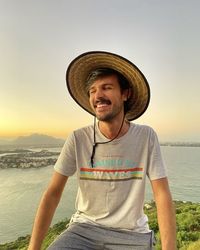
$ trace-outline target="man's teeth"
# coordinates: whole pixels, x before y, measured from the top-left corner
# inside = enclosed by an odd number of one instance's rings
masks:
[[[99,108],[107,106],[109,104],[97,104],[97,108]]]

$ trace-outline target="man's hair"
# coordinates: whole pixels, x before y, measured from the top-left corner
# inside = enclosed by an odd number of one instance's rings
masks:
[[[88,77],[86,81],[86,88],[89,95],[89,90],[91,85],[97,80],[102,78],[105,77],[109,76],[114,75],[117,77],[120,87],[122,93],[125,90],[131,91],[131,88],[129,83],[127,79],[119,72],[113,69],[109,68],[100,68],[91,72]],[[125,113],[129,111],[130,107],[129,98],[124,103],[124,111]],[[131,96],[131,93],[128,93],[128,95],[130,94]]]

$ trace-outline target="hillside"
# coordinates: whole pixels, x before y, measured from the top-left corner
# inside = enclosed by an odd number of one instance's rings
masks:
[[[200,204],[198,203],[175,201],[177,224],[177,244],[179,250],[200,250]],[[159,233],[158,231],[158,227],[156,213],[155,203],[151,202],[146,206],[145,211],[149,218],[150,227],[154,230],[156,238],[157,243],[156,244],[156,250],[161,250]],[[49,230],[48,234],[45,239],[42,250],[46,250],[49,245],[66,227],[65,227],[68,222],[68,220],[63,221],[56,224]],[[0,250],[15,250],[17,249],[22,250],[26,250],[30,237],[31,236],[24,236],[26,237],[21,237],[17,240],[13,242],[1,245],[0,246]]]
[[[0,143],[2,145],[10,145],[25,146],[36,145],[34,146],[41,145],[61,145],[61,147],[64,143],[64,140],[59,138],[56,138],[51,136],[40,134],[32,134],[28,136],[21,136],[16,139],[7,141],[5,140],[1,140]]]

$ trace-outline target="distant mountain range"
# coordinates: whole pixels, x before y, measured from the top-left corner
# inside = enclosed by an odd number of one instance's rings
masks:
[[[63,146],[65,140],[42,134],[35,134],[37,133],[26,136],[21,136],[16,139],[10,140],[1,140],[0,138],[0,146],[4,145],[23,146],[27,146],[31,145],[32,146],[47,145],[51,146],[55,145],[59,146]],[[176,146],[181,147],[179,146],[188,147],[200,147],[200,142],[160,142],[160,145],[163,146]]]
[[[64,143],[64,140],[59,138],[56,138],[51,136],[40,134],[32,134],[28,136],[21,136],[16,139],[12,140],[0,140],[0,145],[61,145],[61,147]]]

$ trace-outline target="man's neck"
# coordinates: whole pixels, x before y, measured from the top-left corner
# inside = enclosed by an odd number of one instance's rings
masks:
[[[128,129],[129,129],[130,123],[126,120],[125,119],[119,123],[119,121],[115,121],[109,122],[99,121],[98,125],[99,129],[104,136],[111,140],[112,139],[115,137],[118,138],[122,136],[127,133]],[[122,127],[120,133],[119,132],[121,125],[122,125]],[[118,132],[119,134],[117,137]],[[123,122],[123,125],[121,123]]]

